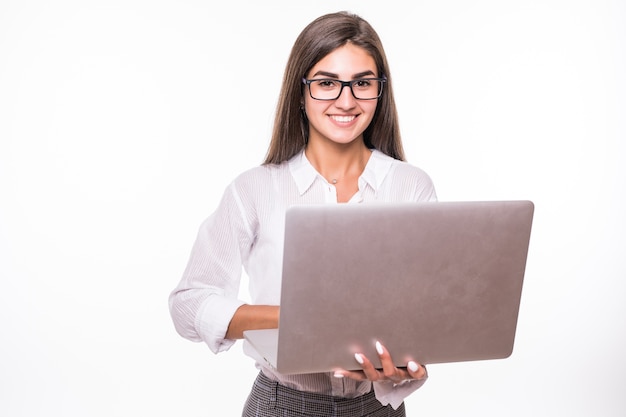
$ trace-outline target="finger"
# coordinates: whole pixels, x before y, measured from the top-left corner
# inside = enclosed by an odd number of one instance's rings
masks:
[[[423,379],[427,376],[426,369],[423,365],[419,365],[417,362],[413,361],[409,361],[407,365],[407,370],[411,378],[419,380]]]
[[[367,379],[371,381],[379,381],[382,377],[380,373],[374,366],[369,359],[362,354],[356,352],[355,357],[356,361],[361,365],[364,374]]]
[[[338,369],[334,371],[334,377],[337,378],[348,378],[353,379],[359,381],[363,381],[367,380],[367,378],[364,373],[363,371],[350,371],[342,369]]]
[[[385,347],[378,341],[376,343],[376,350],[379,356],[382,365],[383,373],[388,379],[397,380],[401,380],[406,379],[407,376],[406,373],[396,367],[393,362],[391,356]]]

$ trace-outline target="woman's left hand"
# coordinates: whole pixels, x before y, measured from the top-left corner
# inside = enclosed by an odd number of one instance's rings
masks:
[[[385,347],[380,342],[376,342],[376,350],[379,356],[383,369],[376,369],[368,358],[364,355],[360,353],[355,353],[355,360],[363,367],[361,371],[336,370],[334,376],[339,378],[344,377],[362,381],[367,380],[374,382],[378,382],[387,381],[395,383],[401,383],[410,380],[421,380],[427,378],[427,373],[425,367],[413,361],[408,362],[406,368],[399,368],[395,366],[389,353]]]

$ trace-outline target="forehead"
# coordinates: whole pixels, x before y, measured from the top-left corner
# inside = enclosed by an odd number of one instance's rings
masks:
[[[340,78],[346,79],[358,74],[364,73],[369,71],[372,75],[377,76],[376,65],[374,58],[363,48],[349,43],[334,50],[327,55],[315,64],[307,76],[311,77],[320,72],[328,74],[334,74]]]

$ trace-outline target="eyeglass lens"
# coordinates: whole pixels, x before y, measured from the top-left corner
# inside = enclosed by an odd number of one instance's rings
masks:
[[[382,84],[379,80],[373,79],[359,79],[346,82],[330,79],[322,79],[318,80],[311,80],[310,85],[309,83],[311,96],[316,99],[329,100],[333,100],[339,97],[344,86],[350,87],[355,98],[360,99],[374,99],[379,97],[380,95]]]

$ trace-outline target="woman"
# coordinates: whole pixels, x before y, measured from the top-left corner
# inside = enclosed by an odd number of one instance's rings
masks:
[[[202,225],[180,284],[170,295],[170,310],[177,330],[182,336],[194,341],[204,341],[214,353],[229,349],[246,329],[278,328],[284,218],[286,208],[291,205],[323,202],[328,204],[380,201],[435,201],[436,195],[431,179],[421,170],[405,162],[400,136],[389,68],[380,39],[372,27],[360,17],[346,12],[323,15],[309,24],[297,38],[286,66],[271,142],[264,164],[240,175],[227,188],[217,209]],[[405,368],[396,368],[385,346],[376,344],[383,370],[377,370],[363,354],[354,355],[362,371],[337,370],[333,373],[282,375],[267,367],[251,348],[245,344],[246,353],[256,359],[260,371],[244,409],[243,416],[361,415],[376,416],[405,416],[403,399],[423,384],[427,376],[425,367],[410,361]],[[251,305],[237,299],[242,265],[246,270],[250,283]]]

